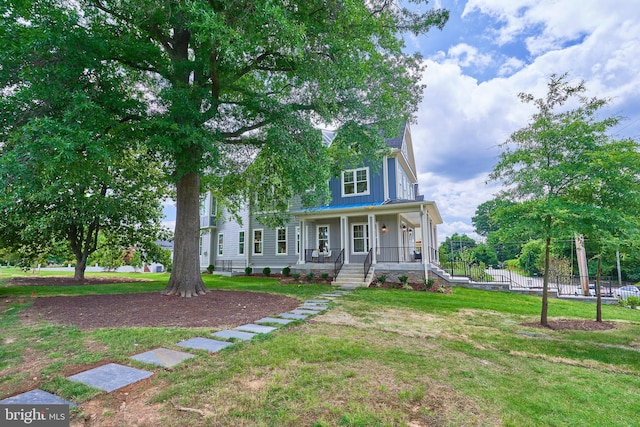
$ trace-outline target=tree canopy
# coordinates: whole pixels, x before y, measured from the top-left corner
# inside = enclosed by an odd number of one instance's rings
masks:
[[[490,178],[501,181],[505,188],[499,195],[514,202],[514,206],[499,210],[499,215],[509,217],[511,225],[507,231],[515,234],[527,232],[544,240],[544,273],[541,324],[547,326],[549,272],[551,241],[558,237],[571,237],[576,232],[594,236],[598,239],[636,230],[639,183],[637,173],[640,168],[640,156],[636,141],[617,141],[607,136],[607,131],[619,121],[614,117],[599,118],[598,113],[607,100],[582,96],[586,89],[583,81],[572,86],[566,75],[550,77],[546,96],[539,99],[529,94],[518,95],[523,102],[535,104],[537,111],[527,126],[513,133],[503,145],[505,149]],[[607,230],[616,229],[615,233]]]
[[[199,195],[204,187],[221,199],[232,200],[232,194],[250,193],[258,208],[280,206],[294,194],[301,194],[308,204],[327,194],[325,183],[329,177],[331,158],[316,129],[319,125],[344,127],[348,141],[334,155],[347,159],[350,152],[378,152],[383,145],[381,131],[388,135],[396,132],[399,122],[412,117],[421,96],[421,71],[424,64],[418,55],[405,54],[402,32],[424,33],[433,27],[443,28],[449,12],[437,8],[419,14],[388,0],[348,1],[305,0],[301,1],[245,0],[236,1],[82,0],[75,2],[42,0],[34,2],[18,2],[1,10],[3,24],[9,24],[2,39],[9,39],[14,30],[27,33],[49,17],[66,16],[60,32],[69,35],[43,50],[54,59],[66,37],[96,40],[95,65],[85,71],[91,75],[94,67],[112,67],[113,73],[131,81],[137,92],[124,99],[145,102],[145,114],[138,119],[144,132],[134,136],[162,157],[166,173],[176,187],[177,212],[173,269],[166,293],[191,296],[206,292],[200,276],[198,254],[199,218]],[[17,93],[28,84],[17,71],[12,82]],[[27,54],[19,67],[32,70],[40,65]],[[31,105],[28,110],[30,116],[41,106]],[[22,47],[14,42],[17,52]]]
[[[159,160],[131,137],[139,131],[132,125],[147,107],[136,99],[133,81],[111,64],[100,59],[101,43],[81,26],[79,16],[67,13],[45,2],[17,2],[1,11],[0,40],[3,45],[0,72],[0,195],[0,238],[4,245],[20,249],[29,256],[35,256],[62,241],[67,241],[76,259],[75,279],[82,279],[88,258],[98,247],[98,234],[102,232],[124,245],[152,246],[162,235],[160,201],[166,194]],[[76,25],[76,31],[65,31]],[[33,13],[44,10],[50,14]]]

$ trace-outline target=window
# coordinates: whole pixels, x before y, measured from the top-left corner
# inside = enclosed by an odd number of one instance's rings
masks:
[[[295,229],[296,237],[296,252],[294,253],[299,254],[300,252],[300,245],[301,241],[300,228],[298,225]]]
[[[204,236],[200,235],[199,240],[199,255],[202,256],[203,254],[203,237]]]
[[[245,230],[240,230],[238,236],[238,255],[244,255],[245,253]]]
[[[328,252],[330,248],[329,243],[329,225],[317,226],[317,234],[318,250],[321,252]]]
[[[342,176],[342,196],[346,196],[369,195],[369,168],[362,168],[360,169],[343,171]]]
[[[276,254],[280,255],[287,254],[287,228],[276,228]]]
[[[219,233],[221,234],[218,234],[218,255],[223,255],[224,238],[224,234],[223,233]]]
[[[369,250],[368,227],[368,224],[352,224],[353,253],[367,253]]]
[[[261,229],[257,229],[253,231],[253,254],[256,255],[262,255],[263,253],[263,230]]]

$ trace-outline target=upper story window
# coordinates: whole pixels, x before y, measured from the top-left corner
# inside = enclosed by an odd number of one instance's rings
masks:
[[[342,196],[345,197],[363,195],[367,195],[370,193],[369,176],[369,167],[344,171],[342,174]]]

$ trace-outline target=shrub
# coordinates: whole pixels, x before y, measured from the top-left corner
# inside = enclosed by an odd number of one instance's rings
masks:
[[[314,276],[315,276],[313,272],[309,272],[305,277],[306,277],[307,281],[311,282],[314,278]]]
[[[398,279],[402,285],[404,285],[406,284],[408,280],[408,276],[404,275],[400,276],[398,276]]]
[[[247,275],[251,275],[253,271],[252,267],[248,266],[245,269],[245,274]]]
[[[407,283],[403,283],[402,288],[406,290],[413,290],[413,287]]]
[[[262,271],[264,276],[270,276],[271,272],[271,269],[268,267],[264,267]]]
[[[212,274],[215,269],[215,266],[213,264],[209,264],[211,265],[208,265],[206,269],[209,274]]]
[[[385,275],[381,275],[376,278],[378,282],[382,285],[386,282],[387,276]]]
[[[425,279],[425,285],[427,289],[429,289],[435,285],[435,280],[433,279]]]
[[[292,277],[296,280],[298,280],[300,277],[300,273],[295,273],[291,275],[293,276]]]
[[[632,308],[640,306],[640,297],[632,296],[630,296],[625,299],[620,300],[620,305],[627,307],[631,307]]]
[[[329,276],[329,273],[325,273],[327,272],[321,274],[322,279],[327,280]]]
[[[282,269],[282,275],[284,275],[286,277],[290,276],[291,268],[287,266]]]

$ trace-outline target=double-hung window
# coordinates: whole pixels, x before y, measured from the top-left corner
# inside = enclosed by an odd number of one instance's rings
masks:
[[[218,255],[223,255],[224,241],[224,235],[225,234],[221,233],[219,234],[218,235]]]
[[[276,254],[281,255],[287,255],[287,228],[276,228]]]
[[[342,196],[349,196],[368,195],[370,191],[369,188],[369,167],[344,171],[342,174]]]
[[[238,236],[238,255],[244,255],[245,253],[245,230],[240,230]]]
[[[253,254],[256,255],[262,255],[263,253],[263,230],[261,229],[255,229],[257,230],[253,230]]]
[[[352,224],[352,233],[353,253],[358,254],[367,253],[369,250],[369,231],[368,224]]]

